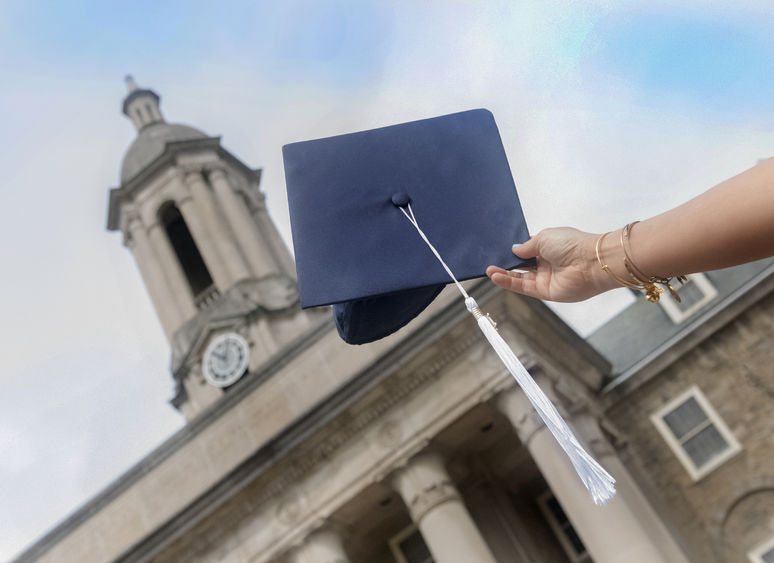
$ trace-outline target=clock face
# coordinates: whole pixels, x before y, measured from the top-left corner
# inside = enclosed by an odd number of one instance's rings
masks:
[[[218,387],[226,387],[236,382],[246,371],[249,358],[249,346],[245,339],[236,333],[227,333],[214,338],[210,343],[203,356],[203,373],[206,380],[212,385]]]

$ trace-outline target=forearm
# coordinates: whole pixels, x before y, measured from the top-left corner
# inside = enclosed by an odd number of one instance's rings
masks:
[[[623,285],[640,289],[650,277],[666,278],[727,267],[774,255],[774,159],[769,159],[749,170],[722,183],[679,207],[637,224],[630,230],[626,248],[633,267],[631,272],[626,269],[622,229],[602,235],[587,233],[568,227],[545,229],[513,250],[522,259],[537,258],[537,268],[514,273],[491,265],[486,272],[498,286],[525,295],[555,301],[578,301]]]
[[[638,224],[631,230],[629,244],[631,258],[638,268],[648,275],[667,277],[728,267],[774,255],[774,159],[770,159],[720,184],[682,205]],[[605,259],[618,274],[627,275],[623,266],[623,252],[620,247],[620,230],[607,235],[603,248]]]

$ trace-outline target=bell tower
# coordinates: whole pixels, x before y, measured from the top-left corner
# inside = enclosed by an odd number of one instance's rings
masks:
[[[166,122],[160,110],[160,97],[153,90],[138,87],[130,76],[125,79],[129,90],[121,108],[138,132],[123,159],[119,186],[109,191],[108,230],[122,232],[124,242],[133,255],[172,350],[171,368],[177,387],[172,402],[189,420],[215,401],[245,374],[257,369],[308,326],[310,315],[300,310],[293,260],[268,213],[260,186],[262,170],[250,168],[220,145],[220,137],[212,137],[190,126]]]

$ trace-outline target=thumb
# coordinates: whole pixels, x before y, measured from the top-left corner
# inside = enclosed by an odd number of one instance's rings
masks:
[[[514,244],[512,248],[513,253],[520,258],[524,259],[535,258],[538,254],[538,246],[537,237],[533,237],[529,239],[529,240],[522,244]]]

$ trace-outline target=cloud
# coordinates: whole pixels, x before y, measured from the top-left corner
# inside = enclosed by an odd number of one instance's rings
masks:
[[[0,304],[5,315],[0,331],[7,352],[0,356],[0,378],[4,391],[0,396],[0,479],[4,484],[0,493],[0,559],[5,559],[97,491],[181,424],[181,419],[165,402],[172,392],[172,382],[167,370],[168,348],[129,251],[121,246],[120,237],[104,231],[107,188],[115,182],[119,159],[133,133],[116,112],[122,89],[118,79],[107,89],[64,79],[56,90],[37,78],[13,81],[0,94],[4,113],[32,115],[32,119],[9,119],[12,130],[3,134],[0,164],[7,172],[0,196],[0,258],[6,266]]]

